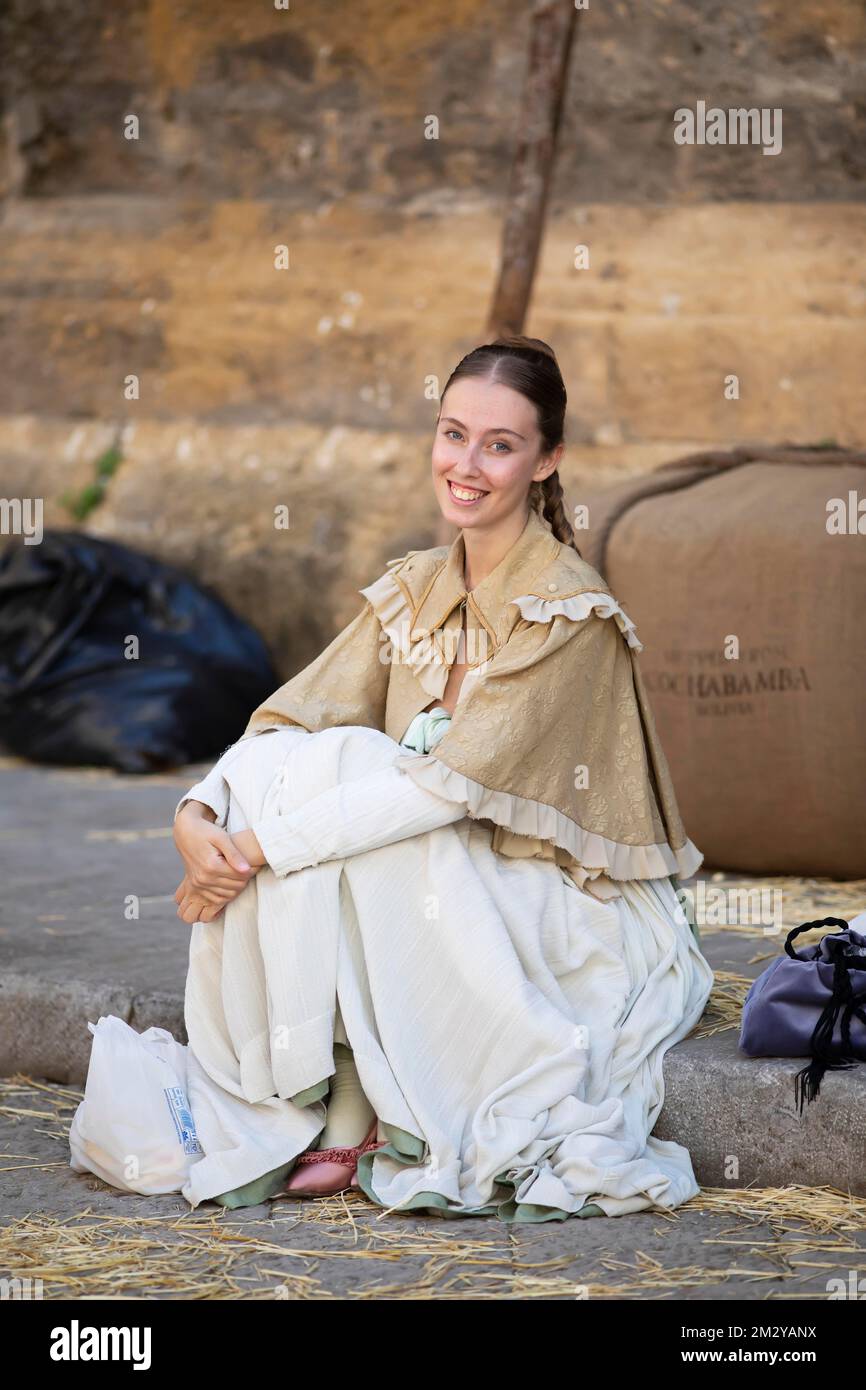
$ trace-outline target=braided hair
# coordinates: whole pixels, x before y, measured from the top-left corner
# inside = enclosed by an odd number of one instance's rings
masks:
[[[523,394],[536,408],[539,429],[542,437],[542,453],[549,453],[563,441],[567,393],[554,351],[547,343],[539,339],[520,335],[507,335],[475,348],[462,358],[449,377],[439,399],[453,382],[464,377],[483,377],[492,382],[501,383]],[[556,469],[543,480],[530,485],[528,501],[531,508],[542,516],[557,539],[580,553],[574,539],[574,532],[567,516],[559,473]]]

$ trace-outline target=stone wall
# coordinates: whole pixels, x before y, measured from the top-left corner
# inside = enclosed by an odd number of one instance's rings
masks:
[[[81,491],[106,445],[119,440],[123,460],[84,525],[189,566],[262,627],[285,674],[303,665],[360,607],[356,590],[405,548],[435,543],[437,514],[429,483],[431,389],[481,337],[493,286],[526,52],[527,0],[451,0],[437,5],[361,0],[251,7],[228,0],[151,0],[131,8],[96,0],[72,8],[43,0],[10,0],[0,36],[11,62],[1,134],[0,451],[3,496],[44,496],[46,524],[73,524],[61,498]],[[569,392],[568,455],[561,471],[571,503],[587,481],[642,469],[702,446],[756,441],[863,445],[866,429],[863,383],[866,243],[866,12],[859,0],[592,5],[579,20],[545,239],[527,327],[557,349]],[[768,157],[756,146],[677,145],[672,113],[697,103],[783,109],[783,151]],[[274,529],[274,507],[289,507],[289,530]],[[590,268],[575,270],[575,246],[589,247]],[[725,399],[724,378],[735,373],[740,399]],[[130,114],[139,120],[138,140],[122,135]],[[138,400],[124,397],[128,377],[138,378]],[[438,139],[425,139],[431,115],[439,120]],[[274,267],[282,245],[289,268]]]

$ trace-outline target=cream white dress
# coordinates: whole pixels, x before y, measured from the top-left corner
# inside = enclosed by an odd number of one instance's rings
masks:
[[[714,980],[667,878],[616,883],[621,895],[602,902],[550,860],[506,857],[492,849],[490,827],[420,786],[392,762],[406,748],[378,730],[353,726],[310,733],[292,726],[269,730],[235,744],[186,796],[210,803],[230,832],[252,825],[269,861],[215,922],[192,925],[185,1003],[190,1105],[202,1151],[181,1191],[193,1207],[208,1197],[243,1206],[281,1188],[297,1154],[316,1143],[324,1123],[334,1041],[348,1042],[385,1145],[361,1156],[360,1187],[376,1205],[454,1216],[492,1213],[507,1221],[535,1221],[676,1207],[699,1191],[687,1148],[651,1136],[664,1099],[663,1055],[698,1024]],[[403,737],[422,752],[438,721],[414,719]]]

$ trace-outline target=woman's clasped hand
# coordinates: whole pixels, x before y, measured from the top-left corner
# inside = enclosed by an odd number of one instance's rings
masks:
[[[174,895],[178,906],[177,914],[185,923],[212,922],[242,890],[265,861],[255,836],[249,829],[233,836],[215,824],[214,812],[202,803],[190,800],[179,812],[174,825],[174,842],[185,866],[185,875]]]

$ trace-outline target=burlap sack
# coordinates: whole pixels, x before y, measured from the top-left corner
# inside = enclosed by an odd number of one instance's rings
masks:
[[[758,873],[866,877],[866,452],[787,447],[692,454],[606,490],[573,497],[589,507],[589,528],[574,533],[580,553],[600,571],[635,624],[644,648],[638,658],[671,772],[686,832],[705,856],[704,866]]]

